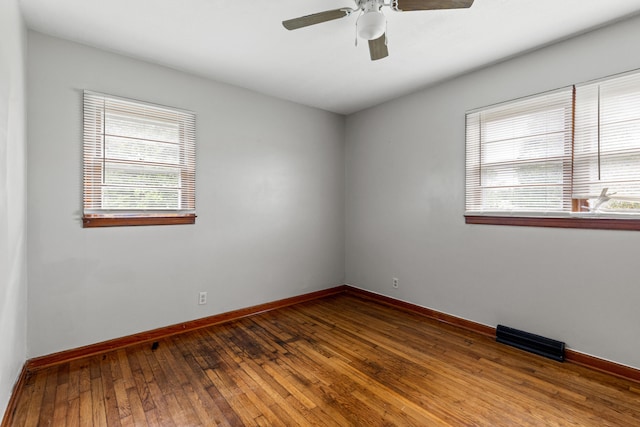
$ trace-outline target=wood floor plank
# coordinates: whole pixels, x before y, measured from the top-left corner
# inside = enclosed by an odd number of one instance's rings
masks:
[[[214,384],[216,391],[220,393],[226,403],[228,408],[233,408],[232,410],[234,417],[238,419],[240,425],[251,425],[252,421],[251,415],[244,405],[244,400],[239,397],[244,393],[240,392],[242,384],[233,383],[227,375],[219,371],[208,370],[209,377]]]
[[[47,381],[47,375],[37,375],[33,386],[33,390],[30,397],[28,409],[27,409],[25,418],[23,421],[25,426],[35,426],[39,424],[40,413],[44,396],[45,388]]]
[[[140,397],[139,397],[137,388],[133,387],[127,389],[127,396],[131,406],[131,420],[127,420],[128,423],[130,421],[136,426],[146,425],[146,417]]]
[[[125,385],[125,381],[122,379],[116,379],[113,383],[113,391],[116,398],[118,413],[120,420],[125,419],[131,416],[131,406]]]
[[[291,426],[511,426],[532,427],[565,426],[595,427],[640,425],[640,386],[636,383],[570,364],[558,363],[499,344],[485,336],[349,294],[340,294],[161,339],[156,344],[144,343],[29,372],[16,404],[12,426],[145,426]]]
[[[115,393],[114,378],[114,373],[113,373],[115,353],[111,353],[106,362],[101,364],[101,378],[103,383],[104,399],[105,400],[104,405],[105,414],[110,426],[115,427],[120,427],[121,425],[116,392]]]
[[[68,383],[58,384],[55,394],[54,412],[52,417],[53,421],[52,425],[57,426],[65,425],[67,417],[68,405]]]
[[[185,425],[194,426],[203,425],[193,408],[192,402],[187,396],[182,387],[175,390],[173,394],[175,397],[181,411],[186,422],[178,424],[179,426]]]
[[[175,423],[169,410],[168,405],[164,397],[163,393],[160,389],[155,379],[151,381],[148,384],[149,391],[154,401],[155,407],[155,417],[162,426],[175,426]]]
[[[273,346],[273,351],[282,353],[279,357],[272,359],[271,362],[277,364],[282,370],[287,378],[295,378],[295,382],[304,394],[305,398],[309,400],[311,404],[307,405],[310,410],[322,413],[321,418],[333,420],[336,425],[348,425],[349,423],[345,417],[331,404],[327,404],[326,395],[321,388],[321,380],[317,374],[321,372],[308,359],[304,361],[300,359],[293,361],[294,353],[289,352],[285,347],[277,346]],[[264,365],[257,365],[254,360],[249,359],[240,365],[244,371],[260,385],[260,389],[268,388],[268,383],[264,381],[256,371],[264,370]],[[275,336],[270,334],[263,328],[258,328],[255,324],[251,327],[245,324],[247,332],[259,345],[268,346],[269,342],[274,342]],[[276,378],[267,374],[269,380]],[[326,381],[325,385],[330,383],[330,381]]]
[[[192,355],[186,344],[192,340],[178,340],[172,339],[172,344],[169,349],[177,360],[181,356],[183,357],[184,371],[188,381],[182,386],[183,390],[192,403],[194,410],[198,416],[200,421],[203,425],[214,424],[217,426],[223,426],[228,425],[223,413],[207,392],[207,388],[212,386],[213,384]]]
[[[66,421],[65,426],[71,426],[75,427],[80,426],[80,397],[75,398],[68,401],[66,416]]]
[[[81,360],[75,360],[68,363],[69,367],[68,384],[69,384],[68,391],[68,395],[69,401],[79,398],[80,388],[80,367],[84,361]],[[38,374],[40,373],[38,370]]]
[[[269,394],[270,398],[275,400],[274,404],[271,406],[274,411],[281,409],[285,412],[288,419],[292,420],[297,425],[304,425],[313,422],[314,415],[308,412],[307,408],[296,398],[291,393],[287,388],[285,384],[278,380],[278,376],[272,375],[269,371],[273,372],[264,361],[260,366],[260,370],[265,373],[265,377],[269,379],[268,383],[272,390]],[[246,383],[246,379],[235,377],[243,359],[240,359],[240,363],[235,363],[236,358],[238,354],[244,354],[245,350],[240,346],[234,345],[232,346],[220,346],[221,351],[229,356],[229,359],[235,361],[229,363],[233,368],[217,372],[223,380],[228,378],[230,381],[226,387],[218,385],[218,389],[233,389],[233,384]],[[233,330],[227,329],[225,337],[227,340],[231,340],[233,335]],[[220,336],[212,337],[222,345]],[[236,411],[242,419],[245,411]],[[253,358],[249,357],[244,360],[250,361]],[[316,424],[321,421],[317,420]],[[231,398],[235,398],[232,394]]]
[[[91,394],[93,414],[93,419],[92,426],[107,427],[107,420],[105,406],[105,398],[101,375],[99,372],[96,377],[91,379]],[[99,364],[98,364],[96,371],[101,372]]]
[[[51,425],[53,417],[55,402],[55,397],[58,385],[57,371],[58,371],[57,367],[48,368],[47,378],[40,409],[40,415],[38,425],[42,426]]]
[[[135,384],[129,363],[129,353],[138,347],[131,347],[126,349],[121,349],[117,351],[118,358],[117,356],[119,371],[119,378],[122,378],[123,384],[124,389],[128,389],[135,386]]]
[[[158,417],[157,410],[154,408],[147,411],[145,411],[146,422],[147,426],[154,427],[159,427],[163,426]]]
[[[218,388],[214,385],[215,386],[208,387],[207,391],[216,405],[221,411],[229,425],[236,426],[242,425],[242,422],[237,414],[233,408],[222,394]],[[211,370],[207,370],[207,374],[212,374]]]
[[[92,425],[93,421],[93,405],[91,391],[89,388],[89,390],[80,392],[79,405],[80,410],[79,419],[79,425],[84,426]]]
[[[155,404],[149,390],[148,383],[142,370],[143,369],[135,369],[132,373],[136,384],[136,388],[138,392],[138,396],[141,401],[143,409],[146,412],[155,409]]]

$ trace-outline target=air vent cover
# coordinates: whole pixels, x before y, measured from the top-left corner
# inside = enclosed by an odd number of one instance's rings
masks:
[[[565,343],[516,329],[498,324],[496,332],[496,341],[508,345],[539,355],[558,361],[563,362],[564,358]]]

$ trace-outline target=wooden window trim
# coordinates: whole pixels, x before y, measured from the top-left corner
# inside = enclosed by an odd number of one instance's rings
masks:
[[[640,219],[597,218],[571,217],[558,218],[550,217],[522,217],[500,216],[465,215],[465,224],[472,224],[497,225],[540,227],[561,228],[596,229],[611,230],[629,230],[640,231]]]
[[[188,214],[186,215],[162,215],[144,216],[120,217],[90,216],[86,215],[82,217],[83,228],[108,227],[123,226],[163,225],[195,224],[196,214]]]

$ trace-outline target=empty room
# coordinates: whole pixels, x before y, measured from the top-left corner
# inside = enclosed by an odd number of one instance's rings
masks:
[[[276,2],[203,0],[0,0],[0,426],[636,426],[640,425],[640,61],[640,0],[281,0]]]

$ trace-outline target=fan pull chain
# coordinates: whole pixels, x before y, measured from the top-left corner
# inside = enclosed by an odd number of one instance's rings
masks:
[[[385,19],[385,32],[384,34],[385,38],[385,46],[388,46],[388,23]]]
[[[363,11],[364,10],[360,9],[358,17],[356,21],[355,32],[355,47],[359,46],[358,45],[358,23],[363,13]]]

